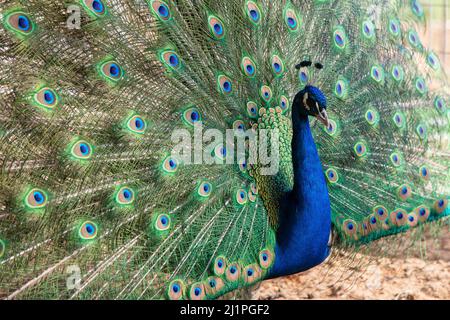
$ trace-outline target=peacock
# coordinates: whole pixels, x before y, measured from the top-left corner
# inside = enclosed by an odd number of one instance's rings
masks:
[[[422,45],[417,29],[425,22],[424,10],[418,0],[39,0],[1,0],[0,49],[0,298],[14,299],[213,299],[268,279],[305,271],[328,260],[335,248],[347,252],[371,251],[375,256],[393,250],[404,232],[422,234],[429,225],[441,228],[448,222],[450,187],[450,119],[447,104],[449,94],[447,78],[436,53]]]

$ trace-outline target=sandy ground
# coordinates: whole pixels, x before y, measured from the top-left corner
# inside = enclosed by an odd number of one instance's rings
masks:
[[[412,253],[405,254],[402,249],[394,254],[398,256],[380,258],[359,254],[349,257],[344,254],[335,254],[334,258],[318,267],[303,273],[295,275],[263,282],[251,291],[251,298],[260,300],[275,299],[410,299],[441,299],[450,300],[450,233],[446,232],[438,241],[434,241],[432,246],[428,245],[426,258],[423,253],[416,250]]]

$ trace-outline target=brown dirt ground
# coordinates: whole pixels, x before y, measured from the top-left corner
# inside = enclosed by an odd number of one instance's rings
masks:
[[[281,278],[265,281],[254,288],[251,293],[251,298],[260,300],[275,299],[289,300],[306,299],[440,299],[450,300],[450,235],[449,231],[444,231],[444,235],[427,246],[426,257],[416,249],[414,253],[405,254],[405,250],[398,250],[395,256],[379,258],[367,255],[357,254],[351,257],[341,253],[329,261],[311,270],[298,274]]]

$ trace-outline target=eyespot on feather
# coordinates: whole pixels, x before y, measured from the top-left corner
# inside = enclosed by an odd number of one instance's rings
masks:
[[[4,19],[4,24],[6,28],[20,37],[25,37],[30,35],[34,32],[35,28],[35,24],[34,23],[27,14],[21,11],[15,11],[6,15]]]
[[[92,240],[96,238],[97,237],[98,229],[97,225],[94,222],[90,221],[85,221],[80,227],[78,231],[78,233],[81,239],[84,240]]]
[[[273,55],[271,59],[271,63],[272,69],[273,72],[276,77],[279,77],[283,75],[285,67],[284,68],[284,64],[281,58],[277,55]]]
[[[182,115],[182,120],[183,118],[184,123],[191,127],[192,127],[197,123],[201,121],[202,121],[202,116],[200,112],[197,107],[190,107],[184,111]]]
[[[404,78],[404,72],[403,68],[399,65],[393,65],[391,73],[394,80],[398,83],[402,82]]]
[[[199,282],[192,284],[189,293],[189,298],[192,300],[201,300],[205,299],[206,295],[205,289],[203,283]]]
[[[208,21],[209,29],[213,37],[218,40],[222,40],[225,36],[226,32],[223,22],[216,16],[213,15],[209,16]]]
[[[240,205],[245,205],[247,202],[247,192],[243,189],[238,189],[236,192],[235,196],[236,202]]]
[[[181,66],[181,61],[178,55],[175,51],[171,50],[165,50],[160,53],[160,59],[163,64],[170,70],[180,70]]]
[[[212,191],[212,187],[211,183],[204,181],[199,184],[197,191],[198,195],[199,195],[204,198],[206,198],[210,196]]]
[[[93,16],[100,17],[104,16],[106,12],[106,7],[103,2],[102,0],[82,0],[82,3],[84,6],[88,11],[88,13],[92,14]]]
[[[437,199],[434,204],[434,209],[435,209],[437,214],[441,214],[447,209],[448,205],[448,199],[442,198],[438,199]]]
[[[260,94],[262,99],[267,103],[269,103],[271,101],[272,97],[272,91],[270,87],[266,85],[263,85],[260,90]]]
[[[400,199],[404,201],[408,200],[412,195],[412,191],[411,187],[407,184],[404,184],[397,188],[397,194]]]
[[[283,113],[289,108],[289,100],[286,96],[282,95],[280,98],[280,102],[279,105]]]
[[[185,282],[180,279],[176,279],[172,281],[169,284],[167,291],[167,295],[170,300],[181,300],[184,298],[186,287]]]
[[[153,13],[160,21],[165,22],[169,21],[171,18],[171,11],[169,7],[166,2],[158,0],[150,0],[150,7]]]
[[[48,204],[48,198],[47,194],[44,190],[36,188],[34,188],[27,192],[27,193],[24,199],[25,204],[28,208],[32,209],[36,209],[43,208]]]
[[[132,132],[137,134],[141,134],[145,133],[147,127],[147,123],[146,122],[141,116],[137,115],[134,115],[128,119],[127,122],[127,126],[128,130]]]
[[[165,159],[162,164],[162,169],[167,173],[175,173],[178,169],[178,165],[179,167],[178,160],[175,158],[170,156],[166,158]]]
[[[241,272],[241,269],[238,263],[232,263],[227,267],[225,275],[227,281],[231,282],[235,282],[239,280]]]
[[[410,227],[416,227],[419,221],[416,213],[412,212],[408,214],[407,218],[407,222]]]
[[[226,95],[230,94],[233,90],[233,86],[231,81],[230,78],[224,75],[219,75],[217,79],[218,89],[219,87],[219,92],[220,92]]]
[[[243,270],[242,275],[243,279],[246,284],[250,284],[254,283],[260,279],[261,275],[261,269],[259,265],[255,264],[253,264],[246,266]]]
[[[296,32],[299,30],[301,22],[297,14],[293,8],[286,8],[284,12],[284,19],[289,31],[292,32]]]
[[[34,94],[33,99],[34,104],[35,104],[40,107],[50,110],[54,109],[58,104],[59,102],[59,97],[54,90],[48,87],[44,87],[39,90]]]
[[[218,276],[222,276],[226,271],[227,269],[227,259],[223,256],[217,256],[214,262],[213,269],[214,274]]]
[[[120,205],[129,205],[133,203],[135,199],[135,192],[130,187],[124,186],[117,191],[115,197],[115,201]]]
[[[346,235],[351,236],[355,236],[357,232],[358,228],[358,225],[354,220],[350,219],[346,219],[343,223],[343,230]]]
[[[166,231],[170,229],[171,225],[171,219],[169,215],[167,214],[159,214],[156,218],[155,222],[155,226],[156,230],[161,231]]]
[[[339,179],[339,176],[337,172],[334,168],[330,168],[326,170],[325,175],[327,179],[328,182],[332,184],[337,183]]]
[[[71,148],[71,155],[75,158],[81,160],[85,160],[90,159],[93,153],[91,144],[84,140],[79,140],[73,144]]]
[[[388,23],[388,27],[389,31],[392,36],[397,37],[401,35],[401,30],[400,23],[398,19],[394,18],[395,19],[390,19]]]
[[[107,61],[109,62],[104,62],[100,67],[100,75],[107,80],[111,81],[111,82],[115,83],[122,79],[123,75],[123,71],[119,64],[114,61]]]
[[[268,249],[264,249],[260,251],[259,256],[259,265],[260,265],[262,269],[266,269],[270,268],[273,264],[275,259],[273,250]]]
[[[420,206],[419,206],[414,210],[417,216],[419,221],[422,222],[426,222],[428,219],[430,215],[430,209],[423,205],[422,205]]]
[[[388,211],[384,206],[378,205],[379,206],[375,206],[373,209],[374,214],[378,221],[382,221],[386,220],[389,216]]]
[[[408,218],[407,220],[408,215],[406,211],[403,209],[397,209],[390,213],[390,219],[389,219],[392,224],[396,226],[402,226],[406,224],[407,224]]]
[[[223,279],[219,277],[218,277],[213,276],[209,277],[205,280],[204,287],[208,296],[214,296],[218,294],[225,286]]]
[[[253,78],[256,74],[256,69],[257,71],[256,65],[253,60],[249,57],[247,56],[242,58],[241,67],[243,74],[250,78]]]
[[[258,107],[256,103],[252,101],[249,101],[247,104],[247,114],[252,118],[257,118],[258,116]]]
[[[261,11],[257,4],[253,1],[247,1],[245,6],[245,10],[248,18],[249,18],[250,22],[254,24],[255,25],[259,25],[261,20],[261,15],[262,17]]]
[[[334,28],[333,35],[333,42],[335,46],[336,49],[342,50],[346,48],[348,40],[347,41],[347,36],[345,30],[342,26],[338,26]]]

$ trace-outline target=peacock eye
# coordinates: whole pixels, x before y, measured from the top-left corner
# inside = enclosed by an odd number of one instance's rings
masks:
[[[436,54],[435,54],[432,52],[430,52],[427,56],[426,60],[428,65],[433,69],[436,71],[440,69],[440,64],[439,59]]]
[[[185,285],[183,281],[179,280],[173,280],[169,285],[167,294],[170,300],[179,300],[183,298],[183,294],[185,289]]]
[[[357,224],[354,220],[350,219],[346,219],[343,223],[343,230],[348,236],[352,236],[356,234],[358,227],[357,229]]]
[[[190,107],[183,112],[182,118],[184,123],[191,127],[202,120],[201,114],[199,110],[195,107]]]
[[[241,68],[243,73],[248,77],[253,78],[256,74],[256,65],[252,58],[245,56],[247,57],[243,57],[241,64]]]
[[[222,160],[224,160],[226,157],[227,152],[225,147],[219,143],[214,149],[214,155],[217,159]]]
[[[151,0],[150,3],[151,8],[153,13],[159,20],[164,21],[168,21],[171,17],[171,12],[168,5],[163,1],[155,0]]]
[[[220,276],[221,276],[225,273],[227,265],[227,264],[226,260],[224,256],[219,256],[215,258],[213,270],[215,275]]]
[[[120,80],[123,76],[123,71],[119,64],[114,61],[104,62],[100,67],[100,75],[104,78],[111,81],[116,82]]]
[[[412,194],[412,190],[410,186],[406,184],[403,184],[398,188],[397,193],[398,197],[402,200],[405,201],[409,198],[410,198]]]
[[[246,129],[245,124],[242,120],[238,120],[234,121],[232,126],[234,131],[237,133],[243,133],[245,130]]]
[[[79,230],[79,235],[81,239],[86,240],[92,240],[96,238],[97,234],[97,225],[93,222],[89,221],[85,221],[80,227]]]
[[[240,205],[245,205],[243,204],[247,203],[247,193],[244,189],[240,189],[238,190],[237,191],[235,197],[236,198],[236,202]]]
[[[391,19],[389,22],[389,31],[391,35],[396,36],[396,37],[400,35],[400,31],[401,31],[400,27],[400,23],[399,23],[398,19]]]
[[[15,33],[19,36],[27,36],[34,32],[34,28],[35,30],[34,24],[31,20],[28,15],[23,12],[14,12],[12,13],[11,13],[5,17],[6,27],[10,30]]]
[[[445,113],[446,109],[447,109],[445,100],[442,97],[438,96],[437,96],[434,101],[434,105],[437,110],[441,113]]]
[[[335,183],[339,180],[339,176],[337,172],[334,168],[330,168],[325,171],[326,177],[329,183],[333,184]]]
[[[252,101],[249,101],[247,104],[247,114],[252,118],[256,118],[258,115],[258,108],[256,103]]]
[[[365,156],[367,152],[367,148],[365,144],[366,143],[361,142],[357,142],[354,147],[355,154],[359,157],[361,157]]]
[[[179,70],[181,66],[180,59],[178,55],[175,51],[171,50],[165,50],[167,51],[162,51],[160,55],[160,59],[167,68],[171,70]]]
[[[414,14],[418,17],[420,18],[421,17],[424,15],[424,11],[422,5],[416,0],[412,0],[411,3],[411,9]]]
[[[426,93],[427,89],[425,82],[425,81],[422,77],[418,77],[416,80],[415,87],[416,85],[416,91],[417,89],[418,93],[422,95]]]
[[[28,208],[32,209],[36,209],[45,207],[48,203],[48,199],[47,195],[44,190],[43,190],[35,188],[29,191],[25,197],[25,204]]]
[[[260,90],[260,94],[262,99],[267,103],[269,103],[271,101],[272,97],[272,91],[270,87],[266,85],[263,85]]]
[[[259,8],[255,2],[253,1],[247,1],[246,6],[246,12],[249,19],[253,24],[257,25],[260,23],[261,17],[261,12]]]
[[[163,162],[163,170],[168,173],[173,173],[177,171],[178,169],[178,161],[176,158],[172,157],[167,157]]]
[[[336,48],[341,50],[345,48],[347,45],[347,37],[345,31],[345,29],[341,26],[339,26],[335,28],[333,34],[333,38],[334,44]]]
[[[378,65],[374,65],[376,66],[372,66],[371,73],[371,75],[372,79],[378,83],[382,83],[384,81],[384,77],[385,77],[384,71],[382,67]]]
[[[230,78],[224,75],[220,75],[217,79],[218,87],[220,92],[227,95],[231,93],[233,88]]]
[[[435,209],[437,214],[439,214],[443,213],[446,209],[448,205],[448,199],[442,198],[440,199],[438,199],[435,201],[434,208]]]
[[[283,112],[287,110],[289,106],[289,101],[287,97],[283,95],[280,98],[280,100],[279,105]]]
[[[298,31],[300,26],[300,22],[298,17],[297,14],[294,9],[290,8],[286,9],[285,10],[284,16],[285,22],[290,32],[294,32]]]
[[[117,203],[121,205],[128,205],[133,203],[135,199],[135,195],[134,190],[128,187],[122,187],[117,191],[115,199]]]
[[[94,15],[99,17],[104,15],[106,12],[106,8],[102,1],[100,0],[83,0],[83,3],[85,7],[89,10],[89,12],[93,13]]]
[[[421,139],[425,139],[427,135],[427,131],[425,125],[423,124],[419,124],[416,128],[416,132],[419,138]]]
[[[195,300],[203,300],[205,297],[206,296],[203,284],[201,283],[196,283],[192,285],[189,294],[190,299]]]
[[[140,116],[138,115],[134,115],[127,120],[127,127],[132,133],[143,134],[145,131],[147,127],[146,121]]]
[[[223,23],[218,17],[214,16],[210,16],[208,19],[209,30],[215,39],[220,40],[224,38],[225,34],[224,24]]]
[[[302,84],[307,84],[309,79],[308,70],[304,69],[306,70],[301,70],[299,73],[299,79]]]
[[[373,39],[375,36],[375,27],[373,23],[371,21],[367,20],[362,23],[362,32],[365,38],[369,39]]]
[[[165,231],[169,229],[171,224],[171,218],[166,214],[161,214],[157,216],[155,225],[157,230],[160,231]]]
[[[408,33],[408,40],[412,47],[418,48],[420,46],[420,42],[419,37],[416,31],[412,30],[411,29]]]
[[[198,187],[197,192],[201,197],[205,197],[205,198],[210,196],[211,194],[212,189],[212,185],[208,182],[202,182]]]
[[[339,79],[336,83],[334,92],[337,98],[344,99],[348,96],[348,81],[345,79]]]
[[[393,77],[396,82],[401,82],[404,78],[404,72],[402,67],[398,65],[394,65],[392,68],[392,72],[391,73]]]
[[[277,55],[273,55],[271,60],[271,64],[273,72],[276,77],[278,77],[282,75],[284,71],[284,64],[280,57]]]
[[[393,120],[396,126],[400,129],[404,127],[405,119],[403,113],[399,112],[396,112],[394,115]]]
[[[90,144],[86,141],[82,140],[80,140],[73,144],[71,148],[71,152],[72,156],[78,159],[83,160],[89,159],[92,155],[92,148]]]

